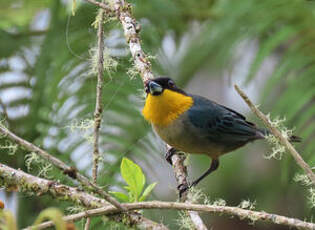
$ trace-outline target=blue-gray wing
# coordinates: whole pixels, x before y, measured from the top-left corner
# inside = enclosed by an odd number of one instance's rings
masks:
[[[260,132],[253,123],[246,121],[245,117],[239,113],[233,110],[221,105],[202,97],[198,96],[192,96],[194,100],[194,106],[188,111],[188,115],[190,120],[192,124],[200,130],[200,134],[211,141],[228,145],[237,145],[244,144],[248,142],[253,140],[263,138]]]

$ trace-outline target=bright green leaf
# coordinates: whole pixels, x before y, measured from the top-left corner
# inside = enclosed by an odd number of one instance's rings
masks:
[[[117,192],[111,191],[109,193],[113,195],[118,199],[123,202],[130,202],[128,195],[125,194],[121,192]]]
[[[121,169],[121,174],[126,183],[129,185],[129,189],[133,194],[136,201],[139,197],[142,192],[145,182],[145,177],[140,167],[136,164],[130,160],[126,158],[122,158]]]
[[[140,201],[144,201],[150,194],[154,188],[156,186],[157,182],[155,182],[153,183],[146,187],[146,188],[139,200]]]

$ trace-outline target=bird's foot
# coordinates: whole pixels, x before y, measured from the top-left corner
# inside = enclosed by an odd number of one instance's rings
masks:
[[[188,190],[191,186],[190,186],[187,184],[180,184],[180,186],[179,184],[177,188],[179,192],[179,198],[181,199],[183,194]]]
[[[176,153],[176,149],[172,147],[173,148],[171,148],[166,152],[165,157],[166,161],[171,165],[173,165],[172,162],[172,156]]]

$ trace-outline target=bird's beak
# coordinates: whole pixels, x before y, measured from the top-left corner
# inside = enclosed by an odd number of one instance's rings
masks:
[[[147,88],[146,86],[147,90],[146,88],[147,93],[149,93],[153,95],[158,95],[162,93],[163,91],[163,90],[162,86],[157,83],[153,81],[149,81],[147,84]]]

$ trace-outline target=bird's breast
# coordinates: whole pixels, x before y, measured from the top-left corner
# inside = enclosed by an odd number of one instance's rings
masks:
[[[163,140],[171,146],[178,150],[189,153],[204,154],[208,155],[211,157],[216,157],[223,154],[223,147],[212,142],[205,136],[203,134],[198,128],[193,126],[189,120],[187,112],[182,114],[175,120],[167,126],[153,125],[155,131],[161,138]]]
[[[193,105],[193,101],[192,97],[176,92],[171,90],[165,89],[161,95],[155,96],[148,94],[147,99],[146,97],[145,105],[142,112],[145,119],[154,125],[161,126],[167,126],[174,122],[178,117],[189,109]]]

